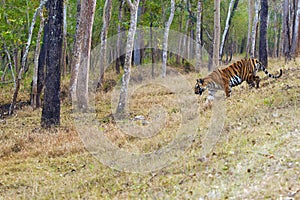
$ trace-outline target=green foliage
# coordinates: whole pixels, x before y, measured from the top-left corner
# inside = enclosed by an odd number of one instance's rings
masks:
[[[39,3],[39,1],[30,1],[30,5],[26,5],[23,0],[14,0],[10,1],[2,1],[0,9],[0,25],[1,33],[0,37],[1,37],[0,43],[1,47],[4,43],[8,49],[15,48],[20,48],[26,44],[29,26],[31,22],[32,16],[35,10]]]

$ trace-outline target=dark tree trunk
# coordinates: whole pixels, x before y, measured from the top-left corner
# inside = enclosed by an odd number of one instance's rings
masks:
[[[44,74],[45,69],[46,61],[47,43],[48,45],[47,37],[49,30],[48,24],[49,23],[45,22],[44,31],[43,41],[38,61],[38,70],[37,89],[36,102],[36,106],[37,108],[41,107],[41,96],[44,85],[45,77],[45,72]]]
[[[60,125],[60,95],[59,97],[60,89],[60,69],[62,50],[62,36],[63,14],[63,1],[57,0],[50,0],[47,2],[48,14],[48,24],[49,28],[48,37],[48,45],[52,48],[47,48],[46,67],[45,89],[44,96],[44,101],[41,120],[41,125],[46,128],[56,125]]]
[[[268,9],[268,0],[261,0],[261,5],[260,22],[260,26],[259,31],[260,29],[259,50],[259,59],[266,68],[268,65],[268,61],[267,56],[268,58],[267,47],[267,27]]]

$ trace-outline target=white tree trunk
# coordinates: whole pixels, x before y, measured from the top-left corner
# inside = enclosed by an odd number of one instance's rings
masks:
[[[226,22],[225,28],[223,33],[221,42],[220,46],[220,50],[219,57],[221,61],[222,59],[223,53],[226,39],[227,39],[228,34],[231,23],[231,20],[234,14],[236,8],[238,4],[238,0],[231,0],[229,4],[228,12]]]
[[[202,52],[201,35],[201,28],[202,10],[202,1],[200,0],[198,0],[197,9],[197,14],[196,31],[196,68],[196,72],[199,72],[202,64]]]
[[[127,3],[130,9],[130,27],[128,33],[127,39],[126,50],[124,68],[124,73],[122,77],[122,83],[121,88],[118,105],[116,113],[119,114],[123,114],[127,105],[128,91],[129,82],[130,78],[131,68],[132,52],[133,50],[134,38],[136,30],[137,22],[137,14],[139,2],[139,0],[134,0],[132,3],[131,0],[126,0]]]
[[[62,75],[65,76],[66,76],[67,72],[67,2],[68,4],[67,0],[64,1],[63,14],[63,44],[62,59],[61,64],[62,62]]]
[[[76,89],[78,77],[78,72],[80,63],[81,51],[82,38],[83,36],[81,25],[82,22],[81,17],[81,0],[77,0],[77,21],[75,38],[72,55],[73,55],[71,62],[71,74],[69,88],[69,94],[70,100],[74,101],[72,102],[77,102]]]
[[[77,87],[76,91],[77,97],[77,105],[79,109],[83,109],[84,110],[88,109],[88,105],[89,99],[88,92],[89,72],[90,64],[91,46],[92,32],[94,17],[95,10],[96,4],[96,0],[82,0],[81,9],[81,16],[82,24],[81,22],[83,33],[83,38],[81,51],[80,63],[78,73]]]
[[[101,42],[100,59],[100,72],[98,84],[98,87],[102,87],[104,76],[104,70],[107,63],[106,59],[107,53],[107,46],[106,42],[109,24],[110,24],[111,12],[112,4],[112,0],[106,0],[105,2],[103,14],[103,22],[101,34],[100,38]]]
[[[10,116],[13,112],[14,108],[17,98],[20,87],[20,83],[22,78],[23,72],[25,68],[28,54],[31,43],[34,26],[35,26],[36,18],[43,6],[46,4],[47,0],[41,0],[39,7],[36,10],[34,14],[32,19],[31,24],[29,31],[28,38],[26,45],[24,54],[22,58],[21,65],[21,67],[18,73],[16,83],[14,90],[14,92],[12,102],[9,108],[9,114]]]
[[[255,13],[252,25],[251,40],[251,46],[250,57],[252,58],[256,57],[256,50],[255,52],[256,43],[257,29],[258,25],[259,13],[259,6],[260,2],[259,1],[261,0],[255,0]]]
[[[175,0],[171,0],[171,9],[169,18],[165,25],[164,39],[163,44],[162,63],[162,77],[165,77],[166,75],[166,67],[167,59],[168,43],[169,30],[174,17],[175,7]]]
[[[34,109],[36,108],[37,102],[36,103],[37,97],[36,99],[37,92],[37,88],[38,70],[38,63],[40,51],[40,44],[42,33],[44,26],[44,20],[43,13],[44,12],[40,11],[40,27],[38,33],[36,44],[36,48],[34,58],[34,69],[33,73],[32,88],[31,104]]]
[[[220,6],[220,2],[219,0],[215,0],[214,3],[214,31],[213,48],[213,69],[218,67],[219,65],[219,58],[220,40]]]

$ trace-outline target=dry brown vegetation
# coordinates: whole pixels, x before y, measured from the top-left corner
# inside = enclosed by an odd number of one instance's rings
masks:
[[[203,111],[204,97],[197,97],[199,108],[195,110],[199,117],[198,130],[193,140],[192,146],[186,150],[183,156],[163,169],[146,173],[131,173],[114,170],[102,164],[85,149],[74,124],[71,106],[66,101],[63,105],[61,127],[46,130],[40,128],[40,122],[41,110],[32,110],[30,106],[26,106],[16,112],[13,116],[0,119],[0,199],[293,199],[300,198],[300,106],[300,64],[292,62],[285,65],[280,61],[271,61],[269,71],[274,72],[282,67],[283,75],[278,81],[265,78],[261,81],[261,89],[249,89],[246,84],[233,88],[232,95],[226,102],[225,125],[217,144],[205,159],[201,157],[203,136],[207,131],[212,114],[211,110]],[[180,106],[175,102],[176,98],[174,93],[161,86],[153,87],[149,85],[137,89],[132,97],[132,102],[130,106],[130,117],[142,115],[149,121],[153,120],[148,112],[152,105],[158,103],[166,109],[167,123],[162,131],[149,139],[137,139],[122,132],[110,116],[112,91],[99,93],[96,99],[97,118],[101,123],[101,128],[106,131],[105,135],[118,146],[129,151],[146,152],[154,151],[168,144],[173,138],[176,131],[180,125],[181,117]],[[1,102],[7,103],[10,99],[10,91],[6,88],[1,88]],[[194,73],[184,74],[184,77],[190,82],[191,86],[190,92],[193,93],[194,80],[198,75]],[[23,101],[29,98],[24,91]],[[112,81],[111,76],[106,77]],[[141,121],[136,121],[139,126]],[[265,76],[260,72],[261,77]]]

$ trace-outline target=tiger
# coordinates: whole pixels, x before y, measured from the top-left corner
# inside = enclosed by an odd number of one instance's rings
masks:
[[[253,87],[259,88],[260,77],[255,74],[260,70],[264,71],[264,72],[268,77],[276,79],[282,77],[282,68],[277,76],[269,73],[266,69],[264,65],[257,59],[253,58],[248,59],[243,59],[232,64],[224,68],[220,68],[215,70],[209,74],[205,77],[196,80],[196,84],[194,89],[196,94],[202,95],[202,94],[207,88],[209,95],[208,100],[214,100],[214,93],[218,90],[224,90],[227,98],[231,96],[231,88],[241,84],[245,80],[251,89]]]

